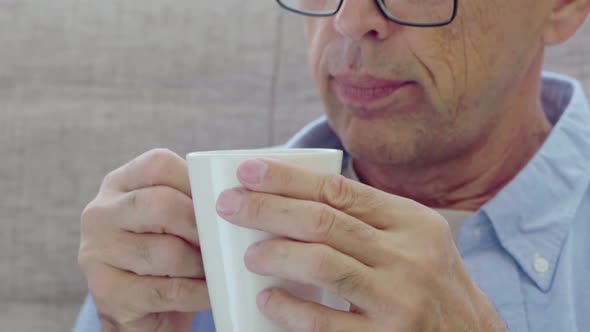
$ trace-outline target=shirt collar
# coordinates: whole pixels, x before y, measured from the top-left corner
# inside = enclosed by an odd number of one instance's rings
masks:
[[[547,291],[551,286],[557,263],[572,221],[590,184],[590,110],[582,89],[578,82],[568,77],[551,73],[544,73],[541,99],[547,116],[554,126],[549,136],[540,149],[516,177],[491,200],[482,207],[482,211],[488,216],[501,244],[517,262],[522,270],[531,278],[540,289]],[[537,266],[541,258],[543,267]]]

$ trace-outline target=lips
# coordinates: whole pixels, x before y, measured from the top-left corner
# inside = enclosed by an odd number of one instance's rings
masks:
[[[381,79],[368,75],[356,76],[348,75],[333,76],[335,90],[338,97],[343,103],[355,106],[367,108],[377,107],[384,103],[388,97],[392,96],[395,92],[412,83],[411,81],[388,80]]]

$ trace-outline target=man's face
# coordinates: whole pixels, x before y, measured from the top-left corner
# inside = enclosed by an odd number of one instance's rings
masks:
[[[541,59],[543,46],[542,37],[545,20],[551,10],[551,1],[527,0],[459,0],[457,19],[447,27],[421,28],[402,26],[388,20],[383,16],[373,0],[346,0],[337,15],[325,18],[305,18],[311,68],[320,92],[330,124],[354,157],[381,164],[420,165],[429,164],[458,156],[484,142],[503,119],[510,116],[509,108],[517,99],[524,81],[533,76],[529,70]]]

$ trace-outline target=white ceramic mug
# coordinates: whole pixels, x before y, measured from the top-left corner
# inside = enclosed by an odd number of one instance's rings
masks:
[[[270,158],[288,162],[298,166],[324,173],[337,174],[341,173],[342,151],[327,149],[258,149],[248,150],[198,152],[188,154],[187,159],[193,200],[207,284],[217,332],[278,332],[283,331],[266,319],[259,311],[256,304],[256,297],[259,292],[270,287],[281,287],[299,298],[336,307],[345,305],[314,286],[303,285],[273,277],[255,275],[246,269],[243,258],[247,248],[254,243],[275,237],[270,234],[233,225],[217,215],[216,202],[220,194],[227,189],[240,186],[237,176],[237,168],[245,160],[256,158]]]

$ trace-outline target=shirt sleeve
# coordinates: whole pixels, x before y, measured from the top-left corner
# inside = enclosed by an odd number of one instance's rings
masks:
[[[90,295],[87,295],[81,309],[72,332],[100,332],[100,322],[96,308]],[[216,332],[211,312],[207,311],[195,315],[190,332]]]
[[[92,299],[90,295],[87,295],[79,313],[79,314],[72,332],[100,332],[100,323],[96,309]]]

